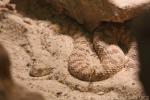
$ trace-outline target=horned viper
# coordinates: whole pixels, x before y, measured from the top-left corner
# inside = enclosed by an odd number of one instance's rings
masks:
[[[68,60],[68,70],[70,74],[71,75],[80,80],[85,81],[92,82],[104,80],[109,78],[118,72],[124,67],[126,62],[131,59],[129,57],[133,55],[132,51],[135,50],[136,44],[136,43],[133,37],[130,33],[131,33],[129,28],[128,30],[126,23],[121,23],[107,22],[109,23],[105,23],[98,28],[94,33],[90,34],[86,33],[88,32],[84,32],[79,28],[80,29],[70,26],[72,25],[65,25],[64,32],[69,35],[74,39],[74,44],[73,42],[74,47],[70,56]],[[39,71],[34,70],[31,72],[33,77],[34,76],[42,76]],[[91,55],[96,58],[96,56],[99,60],[100,65],[96,63],[95,59],[91,59]],[[48,72],[49,74],[49,70],[42,69],[43,73],[43,75],[47,75]],[[69,31],[71,32],[67,32],[67,30]]]
[[[86,36],[82,34],[78,35],[79,36],[74,37],[74,48],[71,55],[69,59],[68,66],[69,64],[68,70],[72,76],[73,76],[83,81],[91,81],[89,82],[99,81],[107,79],[115,74],[121,70],[124,66],[127,61],[128,56],[130,49],[131,51],[134,47],[134,40],[130,33],[130,31],[126,28],[125,24],[117,23],[105,23],[99,30],[95,31],[93,35],[91,40]],[[96,65],[94,67],[91,63],[91,59],[92,60],[90,56],[93,49],[95,52],[99,59],[101,64],[100,66]]]

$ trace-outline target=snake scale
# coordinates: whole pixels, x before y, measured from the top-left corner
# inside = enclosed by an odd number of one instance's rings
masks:
[[[117,23],[105,23],[102,27],[95,32],[94,33],[91,40],[86,37],[86,36],[81,34],[75,37],[74,40],[74,48],[71,55],[69,59],[69,65],[68,69],[71,75],[78,79],[83,81],[87,81],[92,82],[99,81],[107,79],[111,77],[118,72],[123,68],[124,68],[125,64],[127,61],[127,57],[130,49],[132,49],[133,38],[130,33],[132,33],[126,28],[125,24]],[[92,66],[91,62],[90,53],[93,49],[94,50],[100,61],[100,66],[96,65],[97,66]],[[91,50],[87,49],[90,48],[91,48]]]

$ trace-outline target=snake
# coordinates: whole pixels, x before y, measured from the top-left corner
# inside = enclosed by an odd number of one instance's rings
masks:
[[[113,76],[118,72],[122,70],[125,66],[125,62],[126,64],[128,60],[129,51],[133,49],[134,39],[129,29],[127,29],[126,25],[121,23],[104,23],[103,26],[95,31],[92,36],[85,35],[81,34],[77,36],[74,37],[74,47],[72,52],[69,58],[68,65],[68,70],[71,75],[76,78],[83,81],[93,82],[105,80]],[[99,58],[100,64],[101,65],[94,65],[90,62],[92,62],[91,54],[94,50],[96,56]],[[93,38],[91,39],[87,38],[89,37]]]

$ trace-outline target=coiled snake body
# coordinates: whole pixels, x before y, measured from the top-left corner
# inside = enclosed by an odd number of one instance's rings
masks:
[[[93,36],[93,38],[90,42],[90,39],[86,38],[86,36],[80,35],[74,38],[74,48],[71,55],[69,59],[69,65],[68,69],[71,75],[75,77],[80,80],[84,81],[88,81],[92,82],[99,81],[107,79],[112,76],[118,72],[124,67],[128,53],[129,50],[132,49],[133,38],[132,37],[130,34],[129,29],[128,31],[124,25],[124,24],[115,23],[115,24],[106,23],[100,30],[95,32]],[[101,64],[100,66],[96,65],[97,66],[92,66],[90,62],[91,62],[90,53],[92,50],[92,48],[95,52],[99,59]],[[91,48],[91,50],[87,49],[90,48]]]

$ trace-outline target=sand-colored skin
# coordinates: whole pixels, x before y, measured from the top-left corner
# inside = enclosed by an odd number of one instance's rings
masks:
[[[70,57],[69,62],[69,70],[70,74],[79,79],[85,81],[93,82],[94,81],[99,81],[107,79],[111,77],[123,68],[124,68],[125,64],[127,61],[129,57],[127,56],[129,52],[127,52],[131,49],[133,49],[131,45],[133,43],[133,39],[132,36],[129,31],[131,31],[126,29],[125,28],[125,24],[110,23],[106,23],[108,24],[102,26],[103,28],[98,31],[100,32],[95,32],[92,40],[88,40],[88,38],[82,34],[74,38],[74,48]],[[94,66],[92,65],[92,61],[90,57],[90,55],[92,51],[95,51],[95,56],[98,56],[99,59],[101,64],[99,67],[98,65]],[[91,48],[90,52],[89,49],[89,48]]]

